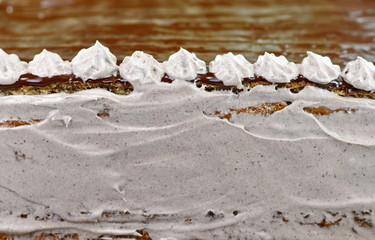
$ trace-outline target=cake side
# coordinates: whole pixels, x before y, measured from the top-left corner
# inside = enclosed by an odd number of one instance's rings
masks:
[[[103,88],[117,94],[126,95],[133,91],[135,85],[144,85],[163,82],[184,81],[194,82],[197,87],[204,87],[207,91],[218,90],[230,90],[236,93],[258,85],[275,85],[279,88],[288,88],[295,94],[306,86],[313,86],[328,90],[342,96],[369,98],[374,98],[375,82],[375,66],[371,63],[360,57],[349,63],[342,71],[338,65],[334,65],[328,57],[324,57],[309,51],[300,65],[289,61],[284,57],[266,53],[253,64],[249,62],[241,55],[226,54],[217,56],[208,66],[195,55],[182,48],[161,64],[150,55],[137,50],[132,56],[126,57],[121,64],[118,63],[116,57],[104,46],[97,41],[95,45],[87,49],[82,49],[71,62],[62,60],[58,54],[44,50],[39,54],[28,64],[19,60],[13,53],[9,55],[3,51],[0,56],[3,60],[3,68],[10,71],[0,71],[0,93],[4,95],[24,95],[47,94],[62,92],[71,93],[87,89]],[[95,63],[99,62],[108,63],[101,66]],[[89,62],[85,59],[97,59]]]
[[[0,173],[7,181],[2,183],[0,190],[2,194],[0,231],[21,236],[34,232],[63,233],[71,228],[97,236],[139,236],[138,229],[147,232],[152,239],[168,238],[183,239],[213,239],[217,236],[243,238],[297,238],[364,239],[374,234],[372,192],[368,191],[375,175],[372,166],[372,151],[374,146],[372,117],[375,113],[371,99],[344,98],[326,90],[309,86],[297,93],[272,85],[255,87],[237,94],[227,91],[207,92],[186,81],[175,81],[169,84],[155,84],[140,88],[128,95],[117,95],[102,89],[92,89],[69,94],[65,93],[25,96],[2,96],[1,106],[3,110],[1,122],[7,119],[39,119],[40,121],[30,125],[0,128],[0,134],[4,140],[1,144],[3,166]],[[222,117],[230,113],[230,117]]]

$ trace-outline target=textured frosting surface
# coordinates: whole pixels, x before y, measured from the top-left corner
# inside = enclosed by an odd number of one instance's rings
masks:
[[[154,57],[141,51],[136,51],[130,56],[125,57],[123,61],[119,67],[120,76],[133,84],[144,84],[155,83],[160,82],[165,72],[164,71],[161,63],[154,59]]]
[[[344,69],[342,74],[345,81],[352,85],[353,86],[359,89],[370,91],[374,91],[375,89],[375,67],[373,63],[366,60],[361,57],[357,57],[357,59],[350,62],[347,65]]]
[[[244,56],[240,54],[235,56],[232,52],[225,54],[221,55],[217,55],[214,61],[210,62],[209,67],[209,71],[215,74],[216,77],[220,80],[222,80],[224,85],[229,85],[240,87],[242,87],[242,78],[249,78],[254,77],[254,72],[252,64],[246,60]]]
[[[267,53],[267,52],[263,55],[259,56],[257,60],[254,64],[254,69],[255,75],[259,76],[264,77],[267,81],[275,83],[284,83],[289,82],[297,77],[299,73],[298,69],[295,63],[289,61],[283,56],[276,56],[272,53]]]
[[[160,63],[152,56],[141,51],[136,51],[130,56],[125,57],[119,68],[116,64],[116,57],[105,47],[97,41],[95,45],[87,49],[82,49],[70,63],[62,60],[59,55],[45,50],[35,56],[29,64],[20,61],[16,55],[8,55],[2,49],[0,55],[0,62],[3,66],[2,73],[2,81],[0,85],[10,85],[19,80],[21,75],[26,73],[25,68],[32,74],[42,77],[48,77],[73,74],[84,81],[91,79],[103,79],[115,76],[120,72],[121,77],[129,82],[136,88],[152,83],[157,83],[161,81],[165,73],[175,80],[187,80],[210,81],[211,76],[201,76],[207,73],[207,67],[204,61],[198,59],[195,54],[182,48],[176,53],[171,55],[167,61]],[[359,57],[355,61],[349,62],[341,75],[339,65],[333,65],[329,57],[324,57],[309,51],[300,65],[289,61],[283,56],[276,56],[272,53],[266,53],[259,57],[254,65],[247,61],[242,54],[236,55],[230,52],[216,57],[208,66],[210,72],[214,74],[217,79],[222,81],[225,86],[235,86],[239,89],[243,88],[242,81],[245,78],[261,77],[272,83],[287,83],[298,78],[299,74],[311,81],[321,84],[327,84],[334,80],[338,80],[336,87],[342,86],[342,75],[347,83],[360,90],[375,91],[375,68],[373,64]],[[25,85],[35,81],[24,76]]]
[[[18,56],[14,54],[7,54],[4,50],[0,49],[0,84],[11,84],[17,81],[21,75],[26,73],[27,69],[27,63],[20,60]]]
[[[13,128],[0,128],[0,149],[2,156],[0,172],[0,231],[24,233],[45,229],[52,231],[66,229],[85,230],[98,234],[129,234],[140,228],[148,231],[153,239],[172,237],[176,239],[242,239],[361,239],[370,239],[375,233],[374,228],[361,226],[362,222],[372,223],[374,215],[360,215],[361,223],[355,214],[375,208],[375,194],[372,190],[375,179],[373,156],[375,145],[374,100],[345,98],[321,89],[308,87],[296,94],[281,88],[276,90],[274,86],[259,86],[237,95],[227,92],[206,92],[185,81],[176,81],[171,84],[154,84],[145,92],[137,91],[123,97],[98,89],[69,94],[54,94],[42,96],[2,96],[0,103],[2,111],[0,122],[11,119],[42,120],[32,125]],[[270,115],[248,113],[237,110],[272,102],[289,103],[285,108]],[[333,109],[348,109],[324,116],[314,115],[305,111],[306,107],[323,106]],[[221,118],[218,114],[232,114],[227,118]]]
[[[196,78],[197,74],[205,74],[207,71],[206,63],[198,58],[195,54],[188,51],[182,48],[178,52],[171,55],[167,61],[163,62],[163,66],[167,74],[173,78],[177,80],[192,80]]]
[[[337,79],[341,74],[341,68],[337,65],[333,65],[330,58],[321,56],[310,51],[307,52],[307,57],[303,59],[302,63],[299,66],[301,76],[302,75],[311,81],[322,84],[327,84],[333,80]]]
[[[98,41],[96,41],[95,45],[87,49],[83,49],[73,58],[72,63],[73,73],[78,77],[85,81],[89,79],[98,79],[110,77],[117,76],[118,72],[118,68],[116,64],[117,60],[116,56],[112,54],[108,48],[104,46]]]
[[[57,53],[53,53],[48,51],[45,49],[39,54],[35,55],[34,59],[33,60],[29,62],[28,71],[34,75],[42,77],[51,77],[59,75],[67,75],[72,74],[72,67],[70,62],[68,61],[63,61],[63,60]]]

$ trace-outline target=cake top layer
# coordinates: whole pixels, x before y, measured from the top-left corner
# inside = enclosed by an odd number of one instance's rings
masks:
[[[164,3],[156,0],[132,2],[106,1],[65,1],[49,0],[13,1],[5,0],[0,2],[0,7],[6,14],[0,15],[0,27],[2,31],[0,46],[6,53],[15,53],[24,61],[30,63],[28,72],[34,76],[19,74],[22,69],[9,79],[7,84],[22,86],[25,80],[32,85],[44,86],[51,83],[49,76],[75,72],[62,78],[51,77],[60,83],[70,79],[86,81],[82,86],[94,84],[90,79],[103,78],[108,84],[108,76],[117,85],[134,79],[140,83],[138,74],[148,76],[148,82],[158,82],[161,76],[166,73],[164,80],[192,78],[188,80],[210,79],[223,85],[242,89],[245,79],[262,76],[262,82],[273,82],[277,85],[293,82],[302,76],[312,84],[328,85],[337,82],[347,84],[350,91],[372,91],[374,87],[371,83],[372,73],[371,63],[361,64],[368,66],[363,68],[354,63],[346,75],[340,71],[359,56],[370,62],[374,62],[375,52],[372,47],[375,41],[372,35],[375,26],[371,22],[374,15],[375,3],[369,0],[359,2],[335,0],[331,1],[321,0],[304,2],[294,1],[262,1],[222,0],[214,3],[200,0],[178,1]],[[97,39],[112,52],[113,56],[107,52],[107,58],[102,55],[93,64],[84,60],[74,61],[74,66],[60,66],[61,59],[51,59],[52,55],[45,52],[31,63],[34,56],[46,49],[51,52],[60,54],[62,59],[72,60],[80,50],[91,46]],[[199,72],[190,69],[205,67],[202,63],[192,63],[193,68],[185,68],[176,63],[158,64],[169,59],[182,46],[207,64],[207,70],[212,73],[202,75],[205,69]],[[142,56],[137,64],[132,58],[121,67],[138,66],[136,71],[122,71],[127,80],[119,76],[121,71],[116,70],[114,56],[121,60],[140,50],[153,57],[148,58]],[[45,65],[47,69],[36,71],[35,67],[43,56],[49,63]],[[155,74],[149,68],[139,67],[142,60],[154,65]],[[278,69],[283,64],[290,67],[288,72]],[[94,68],[105,70],[98,76]],[[306,51],[314,52],[320,55],[309,54],[306,60]],[[269,59],[261,64],[259,57]],[[228,53],[232,53],[236,58],[228,58]],[[22,92],[29,94],[29,90],[23,89]],[[66,86],[65,91],[69,92],[70,86]],[[45,93],[55,92],[56,88]],[[184,55],[182,50],[177,56]],[[357,71],[354,65],[362,69]],[[270,70],[268,64],[274,66]],[[253,68],[248,64],[254,64]],[[188,74],[182,74],[186,70]],[[323,57],[328,56],[331,60]]]
[[[183,48],[170,56],[167,61],[160,63],[153,56],[138,50],[130,56],[124,58],[123,62],[117,67],[117,57],[106,47],[97,40],[94,45],[78,52],[71,62],[65,61],[57,54],[44,50],[39,54],[28,64],[19,60],[16,55],[7,53],[1,49],[0,62],[0,85],[11,87],[17,82],[22,85],[30,85],[30,79],[20,77],[25,73],[34,75],[43,78],[48,78],[47,83],[52,83],[51,78],[56,77],[66,82],[77,78],[84,82],[88,80],[101,80],[119,76],[118,81],[129,82],[134,86],[161,83],[165,76],[174,81],[195,81],[198,76],[206,75],[209,71],[222,85],[244,89],[243,81],[252,82],[259,78],[274,84],[287,84],[302,78],[319,85],[327,85],[335,81],[341,84],[342,79],[354,89],[362,90],[371,92],[375,91],[375,65],[361,57],[348,63],[342,72],[339,65],[334,65],[329,57],[320,55],[309,51],[301,64],[296,64],[287,60],[285,56],[278,56],[267,52],[260,56],[253,65],[241,54],[235,55],[231,52],[223,55],[218,55],[208,65],[194,54]],[[73,78],[64,79],[71,74]]]

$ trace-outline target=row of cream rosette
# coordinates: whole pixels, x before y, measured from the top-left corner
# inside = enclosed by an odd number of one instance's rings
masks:
[[[207,74],[207,67],[205,62],[197,58],[195,54],[182,48],[176,53],[170,56],[167,61],[160,63],[150,55],[140,51],[134,52],[132,56],[127,56],[118,67],[116,63],[117,59],[109,50],[98,41],[93,46],[87,49],[82,49],[71,62],[65,61],[57,54],[44,50],[28,63],[22,61],[14,54],[7,54],[0,48],[0,84],[11,84],[17,81],[21,75],[28,73],[41,77],[48,77],[73,74],[85,81],[89,79],[101,79],[119,75],[131,83],[146,84],[160,81],[165,73],[177,80],[194,80],[198,74]],[[322,84],[326,84],[342,76],[345,81],[356,88],[369,91],[375,91],[375,65],[360,57],[348,63],[342,72],[338,65],[332,64],[330,58],[321,56],[312,52],[307,52],[307,56],[300,65],[290,62],[283,56],[278,56],[268,53],[258,57],[257,61],[253,64],[246,60],[244,56],[230,53],[219,55],[209,64],[209,69],[218,79],[223,81],[224,85],[242,87],[242,79],[260,76],[273,83],[287,83],[297,78],[300,74],[311,81]]]

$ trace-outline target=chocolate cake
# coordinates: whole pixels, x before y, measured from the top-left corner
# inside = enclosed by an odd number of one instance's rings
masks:
[[[357,29],[372,13],[360,5],[346,3],[337,8],[334,2],[316,1],[306,4],[311,7],[307,11],[300,3],[279,1],[273,6],[258,2],[220,1],[215,5],[205,1],[194,0],[183,3],[178,1],[169,5],[154,1],[143,3],[110,1],[103,3],[96,1],[22,1],[17,5],[5,1],[0,4],[8,14],[0,18],[14,24],[4,36],[19,40],[11,42],[6,38],[0,38],[0,142],[0,239],[164,239],[370,239],[375,234],[373,184],[375,177],[373,158],[375,117],[374,103],[375,77],[372,48],[360,48],[374,43],[366,34],[371,25],[365,25],[360,35],[337,29],[328,23],[345,23],[348,29]],[[14,32],[38,20],[38,32],[46,31],[45,40],[39,38],[24,45]],[[257,50],[239,44],[249,31],[256,33],[255,41],[260,44],[266,33],[276,38]],[[54,43],[56,34],[49,24],[56,24],[68,39],[80,39],[85,45],[77,42]],[[285,38],[277,42],[276,36],[296,36],[297,26],[309,32],[294,45]],[[79,35],[69,29],[78,18],[87,31]],[[154,38],[146,45],[147,39],[131,37],[146,29]],[[200,28],[209,25],[215,36],[203,39]],[[190,35],[177,40],[185,27],[195,38],[187,44]],[[207,41],[218,41],[223,37],[225,43],[214,50]],[[277,24],[283,33],[272,34],[272,25],[267,25],[267,20]],[[127,43],[118,43],[122,33],[118,30],[128,31]],[[292,15],[303,10],[308,23]],[[87,20],[99,20],[96,30]],[[190,16],[200,17],[202,25],[194,25],[196,19]],[[330,34],[344,36],[335,42]],[[152,43],[164,39],[157,49]],[[293,24],[279,20],[290,17]],[[253,16],[251,21],[243,17],[249,13]],[[367,2],[366,8],[371,9],[373,3]]]

